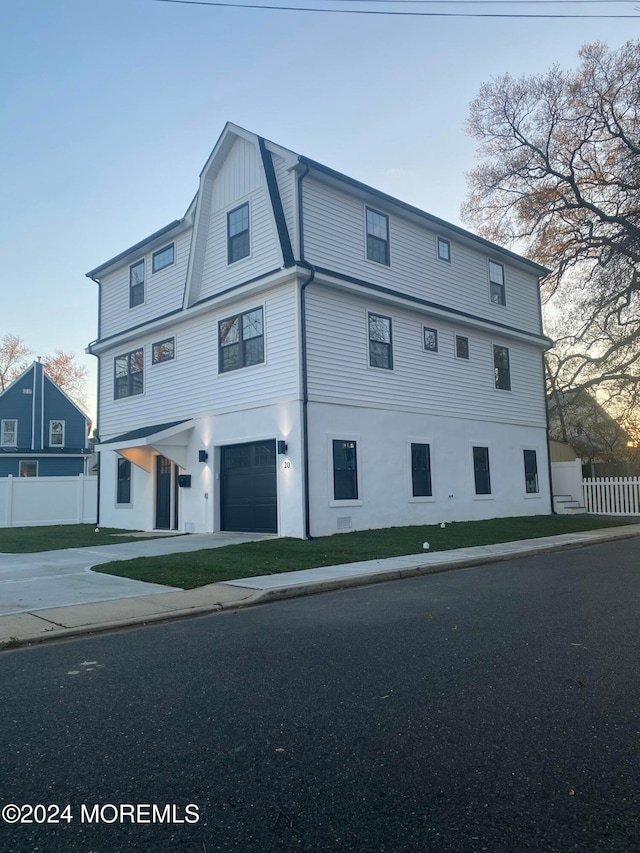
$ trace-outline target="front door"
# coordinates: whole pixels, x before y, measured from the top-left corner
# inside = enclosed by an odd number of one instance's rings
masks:
[[[171,511],[172,499],[172,477],[173,465],[170,460],[160,455],[156,456],[156,512],[155,529],[171,529],[171,525],[172,515]]]

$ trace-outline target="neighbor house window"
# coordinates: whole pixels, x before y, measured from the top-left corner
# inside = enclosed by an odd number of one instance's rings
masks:
[[[438,334],[436,329],[427,327],[423,327],[423,347],[425,351],[438,352]]]
[[[469,340],[466,336],[456,335],[455,340],[455,349],[456,357],[462,359],[469,360]]]
[[[366,210],[366,234],[367,246],[366,253],[367,259],[383,264],[389,265],[390,261],[389,242],[389,223],[388,216],[384,214],[368,208]]]
[[[130,287],[129,298],[130,308],[134,307],[143,303],[144,299],[145,264],[144,259],[130,266]]]
[[[65,422],[60,420],[52,420],[49,424],[49,443],[50,447],[64,447],[65,431]]]
[[[393,369],[392,340],[392,328],[391,319],[387,317],[371,313],[368,315],[369,337],[369,350],[370,366],[375,367],[389,369]]]
[[[152,258],[152,273],[156,273],[166,267],[174,264],[174,245],[172,242],[171,244],[153,253]]]
[[[228,256],[228,265],[250,255],[249,222],[249,204],[245,203],[227,214]]]
[[[38,461],[19,461],[19,477],[38,477]]]
[[[261,307],[226,319],[219,322],[219,372],[225,372],[264,362],[264,334],[263,309]]]
[[[535,450],[529,450],[525,449],[523,452],[524,457],[525,489],[527,494],[535,494],[539,493],[537,462],[537,455]]]
[[[357,466],[357,455],[356,442],[348,440],[332,440],[333,450],[334,500],[358,500]]]
[[[119,399],[143,393],[143,378],[144,352],[142,348],[119,356],[114,359],[114,398]]]
[[[174,359],[175,355],[175,338],[172,337],[152,344],[152,363],[155,364]]]
[[[438,259],[448,262],[452,261],[451,260],[451,250],[450,241],[440,237],[437,237],[437,253]]]
[[[507,347],[493,345],[494,376],[495,389],[511,391],[510,374],[509,351]]]
[[[473,448],[473,463],[474,469],[475,491],[476,495],[486,495],[491,494],[491,489],[489,465],[489,451],[487,447],[478,446]]]
[[[412,493],[414,497],[423,496],[432,496],[431,468],[430,459],[430,448],[429,444],[411,443],[411,450],[412,482]]]
[[[117,493],[116,500],[117,504],[130,504],[131,500],[131,462],[124,458],[118,458],[117,463]]]
[[[0,444],[2,446],[17,446],[17,420],[13,419],[4,419],[1,421]]]
[[[503,265],[490,260],[489,265],[490,293],[491,302],[502,305],[506,305],[506,300],[504,274],[504,269]]]

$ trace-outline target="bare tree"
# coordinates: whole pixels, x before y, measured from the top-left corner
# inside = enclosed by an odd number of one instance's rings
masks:
[[[75,357],[72,353],[56,350],[53,356],[46,356],[42,358],[43,367],[48,376],[70,397],[82,408],[86,409],[86,391],[87,369],[75,363]]]
[[[0,340],[0,392],[4,391],[9,384],[28,366],[28,358],[32,353],[21,338],[12,334],[5,334]]]
[[[630,41],[615,52],[600,42],[586,46],[579,52],[580,66],[572,72],[555,66],[546,74],[517,80],[507,75],[483,85],[471,106],[468,130],[479,142],[482,161],[469,175],[470,196],[463,208],[463,218],[489,238],[518,250],[552,270],[543,283],[547,315],[558,344],[547,360],[551,386],[557,390],[571,388],[598,389],[600,399],[608,398],[616,409],[632,417],[638,406],[638,381],[640,377],[640,41]]]

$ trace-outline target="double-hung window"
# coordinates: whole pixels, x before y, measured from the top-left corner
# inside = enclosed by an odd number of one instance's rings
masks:
[[[501,390],[511,390],[509,353],[508,347],[493,345],[494,380],[495,388]]]
[[[332,440],[333,461],[334,493],[334,500],[358,500],[357,462],[357,451],[356,442],[351,440]]]
[[[523,449],[525,480],[525,488],[526,494],[539,494],[539,489],[536,450]]]
[[[130,280],[129,301],[130,308],[140,305],[144,302],[145,262],[143,259],[131,265],[129,269],[130,274],[129,276]]]
[[[227,233],[228,265],[250,255],[249,215],[249,205],[248,202],[227,213]]]
[[[61,420],[51,420],[49,423],[49,447],[64,447],[65,433],[65,422]]]
[[[504,267],[502,264],[489,260],[490,300],[495,304],[506,305],[506,297],[504,271]]]
[[[17,419],[2,419],[1,423],[0,438],[0,446],[17,446]]]
[[[175,253],[174,242],[152,254],[152,273],[156,273],[166,267],[173,265]]]
[[[480,446],[473,446],[473,459],[475,491],[476,495],[487,495],[491,494],[491,487],[489,463],[489,452],[488,447]]]
[[[226,372],[264,362],[264,333],[263,308],[260,307],[223,320],[219,322],[219,373]]]
[[[430,447],[428,444],[416,443],[411,443],[412,493],[414,497],[432,497],[431,467],[430,456]]]
[[[366,253],[367,259],[381,264],[390,265],[389,236],[389,220],[387,215],[366,207]]]
[[[391,318],[371,313],[368,316],[369,338],[369,356],[370,366],[380,368],[389,369],[393,369],[392,336],[392,327]]]
[[[143,384],[144,350],[141,348],[119,356],[114,359],[114,399],[119,399],[143,393]]]

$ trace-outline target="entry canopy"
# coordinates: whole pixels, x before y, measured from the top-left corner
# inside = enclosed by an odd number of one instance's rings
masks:
[[[152,473],[155,453],[159,453],[183,469],[187,467],[187,449],[195,423],[193,419],[152,425],[127,432],[96,445],[95,450],[112,450],[147,472]]]

